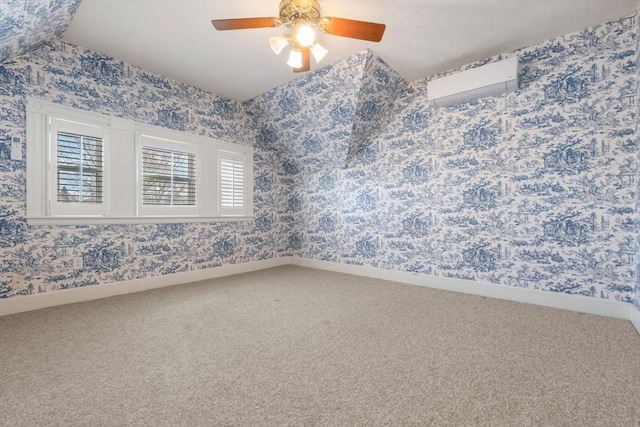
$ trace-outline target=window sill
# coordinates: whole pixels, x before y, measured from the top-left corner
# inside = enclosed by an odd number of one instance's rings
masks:
[[[67,225],[94,225],[117,224],[148,224],[171,223],[201,223],[224,222],[240,222],[253,220],[254,216],[236,216],[214,217],[166,216],[132,217],[72,216],[57,216],[55,217],[27,217],[26,219],[28,226]]]

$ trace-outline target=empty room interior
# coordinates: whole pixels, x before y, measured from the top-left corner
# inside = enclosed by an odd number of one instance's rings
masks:
[[[250,425],[640,426],[640,212],[639,77],[640,0],[426,0],[422,1],[256,0],[9,0],[0,2],[0,426]]]

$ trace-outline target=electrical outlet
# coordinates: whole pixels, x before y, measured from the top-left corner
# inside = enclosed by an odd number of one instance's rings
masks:
[[[83,267],[83,259],[80,257],[76,258],[74,258],[73,263],[73,268],[76,269],[82,269]]]
[[[24,287],[24,277],[20,275],[17,275],[12,277],[12,287],[15,289]]]

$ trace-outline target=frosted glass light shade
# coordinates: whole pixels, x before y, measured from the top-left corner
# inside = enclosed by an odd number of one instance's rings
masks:
[[[283,48],[287,46],[289,43],[287,39],[284,35],[279,35],[277,36],[273,36],[269,38],[269,42],[270,46],[274,53],[278,55],[282,52]]]
[[[328,50],[323,47],[318,43],[316,42],[311,46],[310,50],[316,62],[317,63],[318,63],[325,57],[328,52]]]
[[[301,68],[303,64],[302,63],[302,54],[300,51],[294,50],[292,49],[290,53],[289,58],[286,64],[293,68]]]
[[[315,33],[310,25],[306,24],[298,27],[296,34],[296,38],[301,47],[307,47],[311,46],[314,42],[315,38]]]

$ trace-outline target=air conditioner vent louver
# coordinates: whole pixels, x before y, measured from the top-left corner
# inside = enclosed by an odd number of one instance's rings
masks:
[[[437,108],[460,104],[485,97],[496,96],[515,91],[518,87],[518,56],[471,69],[428,82],[427,87],[428,97],[433,107]]]

